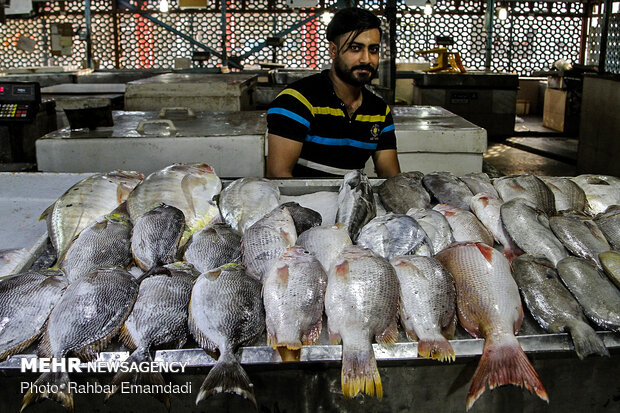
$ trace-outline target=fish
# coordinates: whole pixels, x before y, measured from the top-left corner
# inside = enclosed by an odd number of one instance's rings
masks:
[[[620,250],[620,205],[614,205],[607,208],[604,212],[597,214],[594,218],[595,223],[602,232],[613,249]]]
[[[390,346],[397,341],[397,320],[399,297],[399,282],[395,271],[388,261],[367,249],[352,245],[344,249],[328,272],[328,281],[325,299],[325,311],[327,315],[330,343],[335,344],[342,342],[342,357],[341,386],[345,398],[352,398],[361,392],[382,399],[383,389],[372,346],[372,337],[378,342]]]
[[[338,207],[336,215],[336,222],[344,224],[352,241],[355,242],[360,231],[363,226],[376,216],[376,207],[371,184],[367,176],[361,170],[355,170],[347,173],[344,177],[339,189],[338,198]]]
[[[185,247],[183,256],[186,261],[190,263],[200,272],[205,272],[218,267],[227,263],[241,263],[241,236],[238,231],[233,230],[228,223],[216,223],[205,227],[201,230],[193,234]]]
[[[374,218],[365,225],[361,230],[357,241],[357,245],[372,250],[378,255],[388,260],[396,256],[412,254],[431,256],[433,255],[433,245],[425,232],[415,219],[408,215],[402,214],[389,214],[384,216]]]
[[[0,281],[4,278],[13,274],[18,273],[23,261],[29,258],[30,254],[27,248],[14,248],[10,249],[0,249]]]
[[[233,229],[243,234],[246,230],[280,204],[280,190],[273,182],[265,178],[245,177],[234,181],[223,189],[219,198],[219,206],[222,217]]]
[[[525,174],[523,175],[513,175],[501,177],[494,180],[494,185],[502,200],[506,202],[516,198],[522,198],[528,200],[537,208],[543,211],[549,216],[555,215],[555,199],[552,191],[547,187],[543,181],[534,175]]]
[[[210,223],[220,220],[220,213],[214,199],[220,193],[222,186],[221,181],[212,167],[204,163],[177,163],[152,173],[132,191],[127,200],[127,205],[131,219],[135,224],[140,217],[149,211],[163,204],[178,208],[184,213],[186,227],[179,244],[184,245],[192,234]]]
[[[516,337],[523,320],[523,311],[517,285],[512,277],[508,260],[498,251],[487,245],[480,243],[462,243],[452,245],[435,256],[453,276],[457,293],[457,312],[460,323],[468,333],[477,338],[485,338],[483,353],[473,377],[466,401],[466,409],[469,410],[477,399],[481,396],[488,384],[490,389],[508,384],[526,388],[548,403],[548,395],[538,375],[522,349]]]
[[[501,219],[501,206],[504,202],[500,198],[489,193],[481,192],[472,197],[471,204],[471,208],[475,215],[492,234],[495,241],[503,246],[502,252],[509,262],[524,253],[516,244],[507,232]]]
[[[460,181],[456,176],[449,172],[436,172],[425,175],[422,181],[425,187],[439,203],[452,205],[467,211],[470,211],[470,199],[474,195],[464,182]]]
[[[423,229],[431,241],[433,247],[433,251],[435,254],[442,250],[455,241],[452,232],[452,230],[446,218],[439,212],[432,209],[410,209],[406,214],[413,217]]]
[[[321,264],[314,255],[300,246],[291,246],[283,252],[265,276],[263,283],[263,297],[268,345],[278,350],[283,361],[299,361],[302,345],[311,345],[316,343],[321,333],[325,291],[327,284],[327,275]]]
[[[568,178],[562,177],[539,177],[553,193],[555,202],[555,208],[556,212],[569,211],[579,212],[583,213],[586,209],[588,205],[585,193],[577,184]]]
[[[492,246],[494,242],[493,235],[489,231],[472,212],[447,204],[437,204],[432,209],[441,213],[447,220],[451,228],[453,237],[456,242],[474,241],[478,242],[482,242],[488,245]]]
[[[300,234],[313,227],[320,226],[322,223],[322,216],[316,211],[302,206],[296,202],[287,202],[282,204],[279,206],[287,208],[293,219],[295,225],[296,233]]]
[[[51,312],[38,349],[39,356],[59,359],[74,356],[78,357],[84,362],[92,361],[117,334],[131,311],[138,292],[138,284],[130,273],[120,268],[106,268],[96,270],[79,278],[70,284]],[[22,411],[33,402],[49,398],[61,404],[70,412],[74,411],[73,395],[69,386],[69,375],[65,372],[48,372],[41,375],[30,389],[23,398]],[[58,386],[59,392],[37,391],[41,389],[56,388],[52,386]]]
[[[296,241],[296,245],[302,246],[305,249],[314,254],[321,264],[326,273],[333,263],[334,259],[340,254],[345,247],[353,244],[343,224],[327,225],[312,228],[300,234]]]
[[[607,251],[599,254],[599,259],[602,265],[604,271],[612,282],[616,285],[616,287],[620,288],[620,252],[614,251]]]
[[[400,319],[409,339],[418,341],[418,356],[436,359],[440,361],[455,361],[455,352],[448,340],[454,337],[456,326],[456,292],[452,276],[443,266],[440,262],[433,258],[420,256],[398,256],[389,261],[394,268],[399,279],[401,303],[400,310]]]
[[[411,171],[398,174],[387,179],[378,186],[378,192],[381,202],[387,211],[400,214],[405,214],[410,208],[423,209],[430,208],[430,204],[431,200],[430,196],[423,186],[422,181],[424,174],[418,171]]]
[[[275,259],[290,246],[294,245],[297,239],[294,222],[289,212],[286,208],[282,208],[276,207],[275,209],[259,220],[255,223],[243,233],[241,240],[242,262],[246,269],[247,273],[261,281],[269,269]]]
[[[162,204],[141,215],[136,221],[132,232],[131,241],[131,251],[137,265],[145,272],[145,277],[158,267],[176,261],[180,242],[185,228],[185,217],[183,212],[179,209],[173,206]]]
[[[302,206],[316,211],[321,215],[322,221],[322,225],[334,225],[336,222],[336,215],[338,207],[338,192],[332,191],[318,191],[300,195],[280,195],[280,202],[296,202]]]
[[[476,173],[469,173],[459,177],[460,180],[464,182],[474,195],[484,192],[488,193],[496,197],[500,197],[489,177],[486,173],[482,172]]]
[[[602,270],[601,264],[598,257],[599,253],[607,251],[611,249],[604,235],[594,221],[587,217],[574,214],[565,214],[556,216],[549,218],[550,227],[559,240],[563,243],[566,248],[575,255],[592,261]]]
[[[596,265],[587,260],[577,257],[567,257],[558,263],[557,269],[561,279],[582,307],[586,316],[595,324],[604,329],[620,333],[620,290],[614,286],[607,276],[597,269]]]
[[[165,347],[181,348],[186,342],[189,331],[187,326],[188,318],[188,309],[193,283],[198,274],[192,268],[185,268],[181,265],[169,264],[157,269],[158,273],[154,273],[140,283],[138,294],[132,310],[121,329],[119,336],[119,340],[132,351],[130,355],[125,361],[131,366],[139,366],[143,363],[153,363],[151,352],[156,348]],[[113,391],[105,394],[105,401],[118,391],[124,382],[143,385],[165,385],[165,380],[160,372],[117,372],[113,378],[111,384]],[[169,409],[170,409],[170,396],[165,393],[151,393]]]
[[[544,330],[551,333],[559,333],[568,332],[572,339],[576,354],[581,359],[593,354],[604,356],[609,356],[609,352],[600,338],[588,323],[580,305],[561,281],[555,268],[550,261],[544,258],[524,254],[513,261],[513,276],[522,294],[525,303],[533,317]]]
[[[265,329],[265,315],[261,293],[261,283],[247,274],[242,266],[230,263],[200,275],[193,286],[189,308],[188,327],[199,346],[209,353],[219,352],[219,357],[203,382],[196,400],[196,404],[212,395],[225,392],[239,395],[249,400],[256,406],[256,400],[249,377],[240,364],[235,352],[242,346],[252,344],[262,335]]]
[[[65,255],[59,258],[59,265],[70,282],[99,268],[116,266],[125,267],[132,262],[131,247],[131,236],[132,226],[123,204],[107,215],[97,219],[82,231],[69,247]]]
[[[145,178],[140,172],[116,170],[112,172],[93,175],[82,180],[71,187],[41,214],[40,220],[45,219],[47,226],[47,232],[58,257],[63,257],[71,243],[81,231],[98,218],[111,212],[125,201],[134,188]]]
[[[542,257],[546,257],[555,266],[562,259],[568,256],[569,253],[561,242],[551,230],[548,217],[543,211],[538,209],[529,202],[521,198],[516,198],[501,205],[500,213],[503,224],[508,233],[518,246],[524,251],[531,255]]]
[[[569,178],[574,182],[584,191],[587,199],[588,207],[585,212],[591,215],[596,215],[604,212],[612,205],[620,205],[620,178],[607,175],[583,174],[578,176]]]
[[[21,352],[31,345],[40,335],[47,319],[54,306],[59,300],[68,284],[68,280],[60,270],[39,270],[15,274],[3,280],[0,285],[0,363],[8,357]]]

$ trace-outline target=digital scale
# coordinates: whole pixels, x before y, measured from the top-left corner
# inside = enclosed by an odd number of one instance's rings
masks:
[[[24,122],[29,122],[33,120],[39,110],[41,100],[40,85],[36,82],[0,82],[0,123],[19,121]]]

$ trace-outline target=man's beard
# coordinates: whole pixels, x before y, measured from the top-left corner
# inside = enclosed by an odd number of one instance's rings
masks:
[[[355,86],[362,86],[371,82],[374,77],[376,73],[376,69],[369,65],[360,65],[349,68],[346,67],[340,58],[336,58],[333,62],[335,71],[339,78],[346,83]],[[369,74],[360,79],[354,76],[354,70],[361,69],[369,71]]]

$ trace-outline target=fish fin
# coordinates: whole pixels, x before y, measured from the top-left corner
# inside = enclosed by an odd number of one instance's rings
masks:
[[[248,399],[257,409],[257,405],[253,390],[253,386],[247,374],[239,363],[234,354],[225,352],[209,372],[200,389],[196,401],[196,406],[201,401],[215,394],[222,393],[233,393]]]
[[[288,284],[289,274],[289,266],[286,264],[283,265],[278,267],[277,270],[277,276],[276,281],[281,284],[283,285],[287,285]]]
[[[39,337],[40,333],[37,333],[32,337],[12,347],[7,349],[2,353],[0,353],[0,362],[4,361],[10,356],[20,353],[27,348]]]
[[[417,336],[413,330],[406,330],[406,334],[409,340],[414,341],[418,341],[418,337]]]
[[[333,332],[332,330],[329,330],[329,341],[331,345],[336,345],[341,343],[342,339],[340,333]]]
[[[508,261],[511,265],[511,270],[512,268],[512,261],[524,253],[519,248],[515,246],[514,248],[504,248],[502,252],[504,256]]]
[[[609,352],[602,340],[588,324],[580,321],[575,321],[566,326],[567,329],[571,335],[577,356],[581,359],[593,354],[610,357]]]
[[[494,250],[493,249],[493,248],[483,243],[479,242],[475,244],[483,256],[488,262],[492,264],[492,259]]]
[[[344,343],[343,348],[341,378],[341,382],[343,393],[345,398],[352,398],[361,392],[370,396],[375,396],[379,399],[382,399],[383,393],[381,380],[374,355],[372,345],[369,343],[362,348],[351,348]]]
[[[273,347],[274,349],[276,348],[278,343],[277,338],[277,336],[271,331],[269,327],[266,328],[267,332],[267,345]]]
[[[451,319],[447,325],[442,328],[442,333],[444,337],[445,337],[449,340],[453,338],[455,334],[457,322],[457,318],[456,313]]]
[[[119,371],[113,378],[111,384],[112,391],[108,393],[104,396],[104,403],[118,391],[123,382],[127,382],[133,385],[145,385],[149,386],[156,385],[151,388],[156,389],[164,388],[165,380],[161,373],[157,372],[125,372]],[[153,360],[147,347],[139,347],[124,361],[129,365],[139,365],[144,362],[152,363]],[[170,409],[170,395],[162,392],[155,391],[150,394],[165,405],[168,410]]]
[[[339,264],[335,265],[335,272],[336,276],[338,276],[346,280],[349,272],[349,264],[347,260],[345,260]]]
[[[44,211],[40,216],[38,219],[38,221],[46,220],[49,216],[51,216],[52,211],[55,205],[55,202],[54,202],[44,210]]]
[[[455,360],[455,352],[451,345],[445,337],[440,336],[430,339],[421,339],[418,343],[418,356],[420,357],[436,359],[442,362],[446,361],[450,362]]]
[[[473,377],[466,402],[466,410],[470,409],[474,403],[482,394],[488,385],[490,389],[500,386],[510,384],[528,389],[544,401],[549,401],[547,394],[539,377],[520,345],[515,336],[505,336],[498,337],[486,337],[482,356]]]
[[[69,375],[65,372],[49,372],[41,375],[33,384],[32,388],[37,389],[49,389],[53,386],[57,386],[58,391],[54,392],[45,391],[41,392],[31,392],[30,390],[25,394],[20,412],[21,412],[29,405],[34,402],[42,401],[44,399],[50,399],[59,403],[70,413],[74,413],[74,404],[73,395],[69,389]]]
[[[295,245],[295,236],[294,236],[289,232],[281,228],[280,231],[280,233],[289,246],[294,245]]]
[[[300,361],[301,352],[301,348],[295,349],[288,348],[287,346],[278,346],[276,348],[283,362],[291,362]]]
[[[303,335],[301,340],[303,345],[312,345],[316,343],[319,339],[322,328],[322,320],[323,319],[319,318],[318,322],[309,328]]]
[[[381,344],[385,345],[392,346],[397,342],[398,338],[398,332],[396,318],[388,327],[385,331],[375,337],[376,341]]]
[[[43,334],[38,346],[37,353],[39,357],[52,358],[52,352],[50,340],[49,335],[47,327],[49,321],[49,317],[43,329]]]
[[[120,330],[120,332],[118,338],[121,342],[124,345],[129,348],[129,349],[134,350],[138,347],[126,326],[124,323]]]
[[[181,187],[183,194],[188,206],[192,216],[197,216],[196,210],[194,204],[192,192],[192,187],[196,185],[198,186],[202,186],[203,182],[202,178],[187,174],[181,180]]]
[[[204,272],[204,276],[208,278],[213,280],[217,279],[222,272],[222,269],[220,268],[216,268],[211,270],[210,270],[205,273]]]
[[[193,336],[195,340],[204,350],[208,352],[213,353],[217,352],[217,346],[202,333],[198,328],[192,315],[191,308],[191,299],[190,302],[190,309],[188,319],[188,328],[190,332]]]

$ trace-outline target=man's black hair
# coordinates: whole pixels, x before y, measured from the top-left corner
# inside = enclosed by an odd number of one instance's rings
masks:
[[[341,35],[347,33],[352,32],[351,36],[342,44],[345,45],[351,40],[355,38],[364,31],[372,29],[378,29],[381,37],[381,20],[371,12],[360,8],[351,7],[342,9],[336,13],[327,27],[326,36],[328,40],[335,43],[337,38]]]

